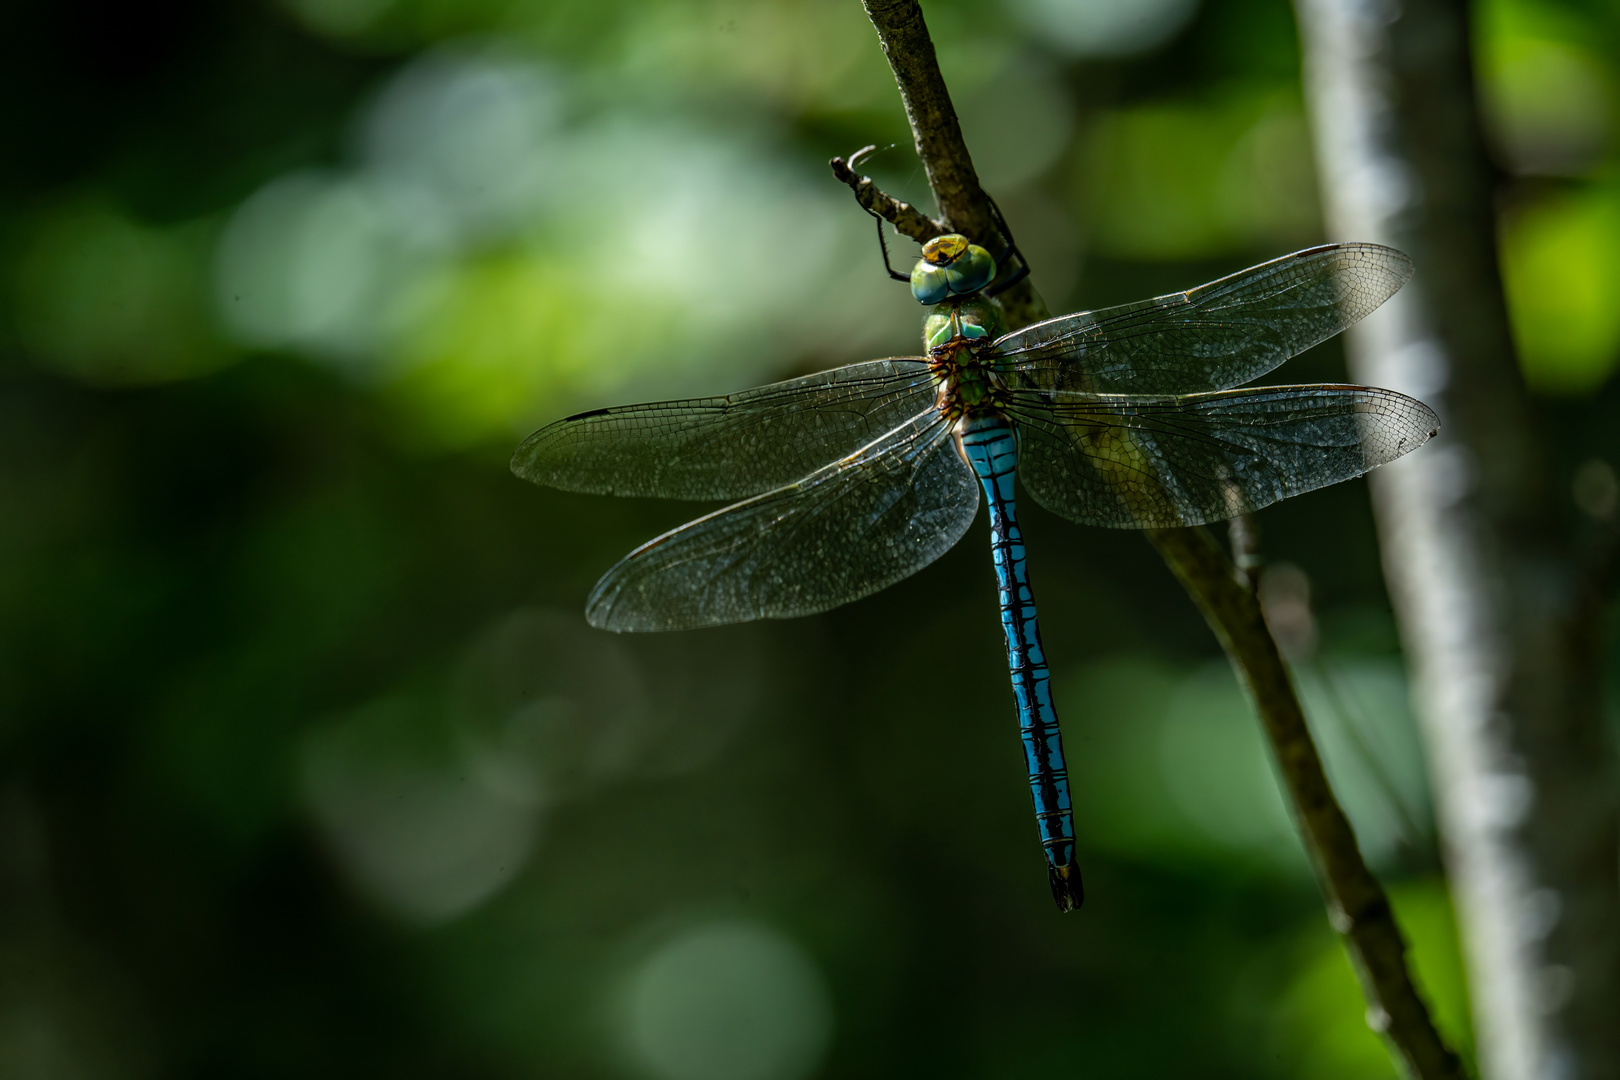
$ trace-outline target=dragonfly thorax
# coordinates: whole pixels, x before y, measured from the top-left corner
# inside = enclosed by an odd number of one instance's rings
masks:
[[[940,388],[938,407],[948,418],[959,419],[994,411],[1001,406],[1006,388],[1001,378],[996,359],[989,355],[987,348],[993,338],[982,335],[956,335],[928,350],[928,363]]]
[[[975,296],[964,299],[953,299],[937,306],[926,316],[923,333],[925,350],[931,350],[956,338],[990,341],[1006,333],[1006,326],[1002,311],[997,301],[981,296]]]

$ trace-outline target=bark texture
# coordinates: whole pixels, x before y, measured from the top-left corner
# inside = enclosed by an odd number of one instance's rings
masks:
[[[1602,717],[1599,576],[1575,543],[1563,484],[1551,471],[1516,364],[1498,275],[1493,197],[1496,181],[1478,124],[1466,4],[1451,0],[1296,0],[1326,213],[1334,238],[1376,241],[1407,250],[1419,268],[1408,287],[1348,334],[1352,378],[1415,395],[1437,409],[1444,423],[1439,440],[1370,475],[1386,574],[1416,685],[1449,875],[1461,924],[1482,1073],[1493,1080],[1613,1080],[1620,1077],[1620,829],[1617,825],[1617,776]]]

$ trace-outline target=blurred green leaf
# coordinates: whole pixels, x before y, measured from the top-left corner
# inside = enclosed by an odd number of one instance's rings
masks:
[[[208,316],[207,291],[208,258],[214,231],[208,222],[163,229],[136,222],[98,201],[83,199],[61,204],[34,221],[26,249],[13,269],[16,316],[24,341],[39,362],[89,384],[107,386],[152,384],[206,375],[232,362],[235,355],[216,338]]]
[[[1594,392],[1611,376],[1620,357],[1620,269],[1620,189],[1609,187],[1568,195],[1558,195],[1516,208],[1502,222],[1502,273],[1523,375],[1533,391],[1558,395],[1582,395]]]
[[[1365,1001],[1341,941],[1325,924],[1319,924],[1301,938],[1299,949],[1303,961],[1273,1030],[1274,1049],[1285,1059],[1285,1074],[1298,1080],[1341,1080],[1345,1078],[1395,1078],[1398,1072],[1381,1040],[1365,1023]],[[1391,904],[1408,946],[1408,956],[1418,988],[1447,1042],[1467,1060],[1473,1055],[1464,970],[1450,900],[1442,882],[1429,880],[1404,883],[1389,888]]]
[[[1150,260],[1186,260],[1251,250],[1300,248],[1318,238],[1320,229],[1309,140],[1299,102],[1291,94],[1263,92],[1227,93],[1196,102],[1163,102],[1112,112],[1099,119],[1083,150],[1081,199],[1097,252],[1119,258]]]
[[[1519,174],[1574,176],[1590,173],[1613,147],[1620,90],[1610,58],[1592,48],[1596,26],[1569,7],[1540,0],[1484,0],[1475,21],[1476,66],[1487,126],[1500,153]]]

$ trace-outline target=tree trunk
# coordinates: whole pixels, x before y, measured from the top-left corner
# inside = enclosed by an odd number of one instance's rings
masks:
[[[1597,581],[1578,551],[1561,484],[1552,473],[1515,360],[1497,268],[1493,200],[1495,181],[1478,125],[1466,6],[1459,0],[1296,0],[1326,213],[1334,239],[1380,241],[1409,252],[1419,268],[1412,284],[1348,334],[1351,378],[1415,395],[1437,409],[1444,425],[1436,442],[1370,475],[1387,579],[1416,686],[1446,859],[1467,960],[1482,1073],[1493,1080],[1620,1079],[1620,827],[1617,823],[1617,776],[1603,726]]]

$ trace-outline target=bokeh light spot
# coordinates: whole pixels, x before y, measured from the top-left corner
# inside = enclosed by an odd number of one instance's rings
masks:
[[[514,879],[522,869],[537,838],[541,811],[532,798],[490,785],[441,738],[440,712],[432,698],[401,694],[377,701],[307,735],[302,748],[302,771],[307,802],[340,866],[361,890],[387,910],[410,922],[436,924],[472,910]]]
[[[39,362],[93,385],[134,385],[166,382],[206,374],[230,363],[234,356],[214,334],[208,312],[206,267],[211,228],[202,222],[173,228],[151,227],[97,203],[71,203],[41,217],[18,267],[18,327],[25,343]]]
[[[1074,121],[1074,107],[1067,89],[1047,66],[1029,57],[1019,57],[1003,66],[997,75],[958,101],[958,110],[965,137],[974,148],[974,159],[985,187],[1002,192],[1035,181],[1067,152]]]
[[[570,406],[600,405],[624,392],[658,398],[735,388],[778,376],[802,352],[859,356],[869,338],[914,315],[903,295],[875,290],[866,274],[845,272],[859,253],[870,260],[870,235],[835,185],[779,162],[768,132],[745,125],[704,126],[618,103],[580,101],[587,89],[512,49],[456,43],[425,54],[396,74],[356,119],[357,160],[341,169],[292,173],[271,181],[240,205],[225,229],[216,260],[216,303],[226,329],[243,346],[301,353],[379,387],[404,420],[399,434],[434,447],[508,439]],[[804,303],[806,281],[815,282],[817,304]]]
[[[318,33],[335,37],[354,35],[373,26],[394,4],[395,0],[283,0],[285,7],[305,26]]]
[[[1301,853],[1270,762],[1260,727],[1226,664],[1212,664],[1189,675],[1171,699],[1159,737],[1165,787],[1190,824],[1219,843],[1287,866],[1299,862]]]
[[[1319,237],[1319,211],[1308,135],[1299,101],[1288,96],[1236,94],[1212,101],[1147,104],[1102,115],[1088,137],[1078,201],[1092,222],[1092,243],[1098,252],[1121,258],[1170,261],[1269,248],[1300,247]]]
[[[555,192],[548,146],[555,152],[555,127],[560,106],[556,84],[539,66],[499,52],[452,49],[431,53],[406,69],[387,86],[363,122],[361,136],[366,167],[388,193],[403,201],[409,211],[400,218],[401,226],[441,241],[500,237],[523,227]]]
[[[774,930],[756,924],[736,922],[698,927],[666,943],[647,958],[633,976],[626,1001],[626,1032],[629,1050],[645,1069],[664,1080],[798,1080],[815,1071],[832,1031],[832,1011],[827,989],[813,962],[794,942]]]
[[[1008,0],[1012,10],[1043,42],[1072,56],[1124,56],[1145,52],[1165,43],[1186,25],[1198,7],[1197,0]]]
[[[383,324],[382,302],[400,269],[400,244],[377,194],[365,185],[326,174],[307,172],[284,177],[261,190],[237,211],[220,242],[217,272],[217,300],[225,325],[241,343],[264,349],[296,349],[349,361],[370,356],[376,348]]]
[[[1609,187],[1572,197],[1558,197],[1519,209],[1503,218],[1501,241],[1503,281],[1523,375],[1533,391],[1550,394],[1581,395],[1595,391],[1610,377],[1620,359],[1620,307],[1614,300],[1620,293],[1620,192]]]
[[[1475,31],[1476,63],[1484,120],[1497,152],[1514,172],[1526,175],[1579,176],[1593,171],[1613,143],[1615,84],[1602,58],[1590,49],[1591,34],[1558,6],[1511,0],[1490,0],[1480,5]]]

